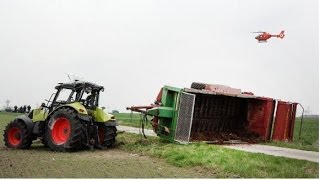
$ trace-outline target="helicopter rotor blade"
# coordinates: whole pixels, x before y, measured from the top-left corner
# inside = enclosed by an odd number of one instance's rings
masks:
[[[262,31],[257,31],[259,32],[251,32],[254,33],[266,33]]]

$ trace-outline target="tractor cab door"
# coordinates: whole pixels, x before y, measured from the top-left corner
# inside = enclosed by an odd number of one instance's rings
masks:
[[[99,92],[94,90],[93,90],[89,92],[84,92],[82,97],[81,101],[85,107],[89,109],[94,110],[95,110],[97,106],[98,108]]]

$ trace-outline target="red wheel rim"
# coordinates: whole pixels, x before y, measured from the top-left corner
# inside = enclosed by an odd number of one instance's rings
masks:
[[[8,132],[8,141],[11,145],[15,146],[19,144],[20,144],[21,140],[22,142],[21,134],[21,130],[19,128],[15,127],[11,128]]]
[[[104,141],[105,137],[105,130],[104,129],[99,127],[98,130],[99,140],[101,145]]]
[[[56,119],[52,127],[52,129],[51,133],[52,139],[55,144],[60,145],[66,143],[69,138],[71,131],[71,127],[70,123],[67,118],[62,117],[60,117]]]

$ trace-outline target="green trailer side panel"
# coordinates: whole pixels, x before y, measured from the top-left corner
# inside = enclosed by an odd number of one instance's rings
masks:
[[[177,121],[177,115],[180,96],[182,89],[174,87],[168,86],[164,86],[163,89],[161,101],[161,107],[162,113],[161,115],[159,110],[159,125],[157,130],[157,134],[162,138],[170,141],[174,141],[176,127]]]
[[[174,114],[174,109],[171,107],[156,107],[151,109],[150,109],[146,112],[150,115],[164,118],[173,118]]]
[[[169,107],[175,107],[176,99],[177,95],[179,95],[181,93],[182,89],[169,86],[164,86],[163,89],[162,99],[161,100],[162,106]]]

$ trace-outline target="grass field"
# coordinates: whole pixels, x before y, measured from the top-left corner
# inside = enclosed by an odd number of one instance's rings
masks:
[[[62,177],[66,178],[81,177],[111,177],[115,178],[128,177],[216,177],[270,177],[301,178],[305,177],[318,178],[319,169],[319,164],[302,160],[298,160],[271,156],[262,154],[256,154],[233,150],[214,145],[200,144],[182,145],[171,143],[166,143],[155,137],[150,137],[146,140],[141,140],[139,135],[120,133],[117,138],[116,148],[104,150],[88,150],[71,153],[61,153],[53,152],[42,146],[40,142],[35,142],[29,150],[19,150],[9,149],[4,146],[2,134],[0,138],[0,178],[40,177]],[[16,114],[6,113],[0,113],[0,129],[1,135],[6,124],[13,119]]]
[[[283,147],[299,149],[311,151],[315,151],[319,152],[319,120],[317,119],[304,119],[303,122],[302,126],[300,139],[299,139],[300,119],[296,119],[295,124],[294,133],[294,137],[293,142],[270,142],[265,144],[270,145],[271,145]]]
[[[135,127],[140,127],[141,125],[141,121],[143,118],[143,116],[139,113],[115,113],[114,115],[118,121],[120,125]],[[150,122],[151,117],[147,116],[149,117],[147,117],[149,121],[145,124],[145,128],[150,129],[152,129]]]

